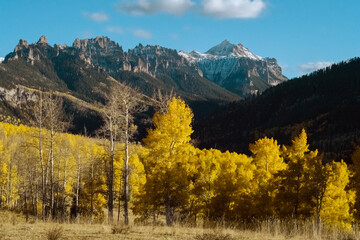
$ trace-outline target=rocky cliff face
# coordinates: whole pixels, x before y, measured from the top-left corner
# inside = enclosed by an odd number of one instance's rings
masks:
[[[158,74],[166,74],[170,68],[175,68],[180,67],[184,65],[180,56],[178,55],[176,50],[170,49],[165,48],[157,45],[153,46],[147,45],[146,47],[140,44],[134,48],[129,50],[129,54],[131,61],[132,70],[136,72],[146,72],[154,77]]]
[[[5,88],[1,87],[0,88],[0,100],[2,101],[6,101],[10,104],[15,107],[21,104],[23,104],[29,101],[33,101],[37,100],[37,95],[33,92],[21,86],[16,86],[18,87],[9,90]]]
[[[280,66],[279,67],[275,58],[263,58],[254,54],[249,50],[240,44],[235,45],[225,40],[220,44],[212,48],[205,53],[202,53],[195,51],[188,53],[181,51],[178,53],[182,56],[190,63],[198,67],[202,72],[204,76],[219,85],[241,96],[245,96],[259,93],[271,86],[273,86],[287,80],[287,79],[282,73]]]
[[[94,39],[86,39],[82,40],[76,39],[72,46],[79,51],[82,59],[89,64],[113,74],[119,73],[121,71],[143,72],[152,76],[152,77],[156,77],[161,74],[167,74],[171,69],[190,66],[177,52],[176,50],[165,48],[157,45],[153,46],[148,45],[144,47],[141,43],[133,49],[131,49],[127,52],[124,52],[120,46],[106,37],[98,37]]]
[[[128,60],[128,56],[126,52],[125,53],[120,45],[112,41],[107,37],[97,37],[92,39],[83,39],[85,40],[76,39],[72,45],[75,50],[77,50],[80,57],[82,59],[87,63],[95,67],[113,73],[122,70],[131,70],[131,68]],[[77,54],[75,51],[73,54]]]

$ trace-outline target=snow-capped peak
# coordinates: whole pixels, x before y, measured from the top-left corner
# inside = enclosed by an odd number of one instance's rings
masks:
[[[262,58],[252,53],[249,49],[245,48],[242,44],[233,44],[228,41],[229,40],[224,40],[223,42],[215,46],[210,49],[205,53],[201,53],[197,51],[193,51],[189,53],[183,52],[185,51],[180,51],[179,54],[181,56],[188,60],[190,62],[196,62],[200,61],[204,59],[208,59],[231,58],[249,58],[255,60],[262,60]]]
[[[206,53],[221,57],[222,56],[227,56],[232,53],[234,49],[237,46],[227,41],[229,40],[224,40],[224,41],[208,50]]]
[[[0,57],[0,63],[2,63],[5,59],[2,57]]]
[[[261,60],[262,58],[252,53],[249,49],[245,48],[242,44],[238,44],[236,45],[231,43],[227,40],[224,40],[223,42],[217,45],[210,49],[205,53],[210,54],[220,57],[243,57],[250,58],[256,60]]]

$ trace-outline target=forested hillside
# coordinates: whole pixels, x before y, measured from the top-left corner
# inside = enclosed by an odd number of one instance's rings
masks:
[[[274,137],[284,144],[289,143],[289,136],[293,136],[304,127],[309,135],[309,142],[313,147],[318,149],[325,154],[326,161],[345,159],[348,162],[355,145],[359,144],[360,126],[360,59],[356,58],[351,60],[337,64],[302,77],[291,80],[269,89],[259,96],[236,103],[231,104],[195,126],[196,131],[195,136],[199,139],[201,147],[216,147],[220,149],[248,153],[248,143],[265,136]]]

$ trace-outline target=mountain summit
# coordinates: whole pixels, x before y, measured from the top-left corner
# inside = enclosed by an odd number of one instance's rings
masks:
[[[210,54],[219,57],[236,57],[240,58],[243,57],[252,59],[257,60],[261,60],[262,58],[256,55],[251,52],[241,44],[233,44],[228,41],[229,40],[224,40],[223,42],[213,47],[206,52],[206,54]]]
[[[233,92],[243,97],[246,96],[260,93],[270,87],[287,80],[287,78],[282,75],[282,71],[275,58],[263,58],[254,54],[247,48],[240,44],[232,44],[227,40],[224,41],[208,50],[207,52],[203,53],[195,51],[188,53],[181,51],[178,53],[182,56],[190,63],[198,67],[202,72],[204,77],[209,79],[228,90]]]

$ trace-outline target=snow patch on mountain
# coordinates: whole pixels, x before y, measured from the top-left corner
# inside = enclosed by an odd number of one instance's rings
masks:
[[[218,59],[218,57],[210,54],[202,53],[201,53],[197,51],[192,51],[189,53],[186,52],[181,50],[178,54],[183,57],[188,61],[191,63],[195,63],[205,59],[210,59],[214,60]]]
[[[2,57],[0,57],[0,62],[1,64],[4,60],[4,58]]]

